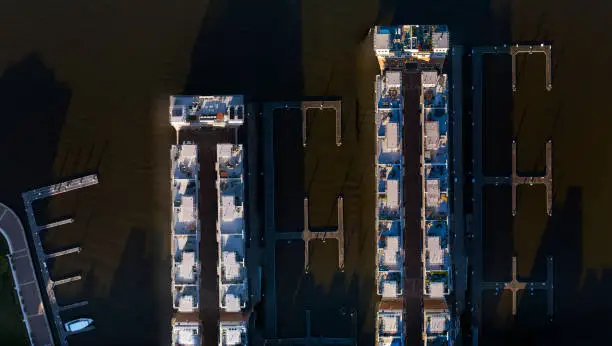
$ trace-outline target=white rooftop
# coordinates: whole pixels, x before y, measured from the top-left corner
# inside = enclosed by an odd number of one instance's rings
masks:
[[[444,264],[444,252],[440,244],[440,237],[436,236],[431,236],[427,238],[427,249],[429,252],[429,260],[430,264],[439,265]]]
[[[236,197],[232,196],[221,196],[222,202],[222,220],[225,221],[232,221],[237,218],[238,214],[236,211],[236,207],[234,202]]]
[[[385,74],[386,79],[386,83],[391,87],[401,87],[401,71],[386,71]]]
[[[382,327],[383,331],[390,334],[394,334],[398,332],[398,317],[396,316],[391,316],[387,315],[382,317]]]
[[[239,312],[241,309],[241,303],[240,298],[232,294],[229,293],[225,295],[225,310],[229,312]]]
[[[434,333],[441,333],[446,331],[446,325],[447,319],[443,316],[438,315],[434,316],[430,316],[429,325],[429,332]]]
[[[242,265],[237,260],[237,254],[234,252],[223,252],[222,257],[223,264],[224,268],[224,279],[230,281],[237,279],[241,276],[241,271]]]
[[[193,333],[192,331],[186,330],[180,330],[179,333],[178,339],[178,343],[182,345],[196,345],[196,337]]]
[[[385,125],[385,136],[382,142],[382,151],[387,152],[398,151],[400,143],[399,142],[399,127],[397,123],[393,122],[390,122]]]
[[[438,207],[440,204],[440,183],[439,179],[428,179],[426,182],[426,190],[427,196],[426,203],[427,201],[427,206],[432,207]]]
[[[439,298],[444,297],[445,293],[444,283],[437,282],[434,282],[430,283],[430,294],[428,294],[432,297]]]
[[[425,134],[425,150],[437,150],[439,147],[439,137],[440,139],[439,123],[436,121],[426,121],[424,130]]]
[[[195,222],[194,196],[181,196],[181,203],[179,215],[178,220],[180,222]]]
[[[387,206],[394,209],[399,207],[399,180],[387,180]]]
[[[173,344],[176,345],[186,346],[189,345],[201,345],[200,332],[200,328],[198,322],[175,322],[172,324]]]
[[[181,296],[179,299],[179,305],[178,310],[182,312],[192,312],[194,309],[194,301],[192,296],[186,295],[185,296]]]
[[[433,87],[437,84],[438,74],[436,71],[423,71],[421,75],[421,84],[425,87]]]
[[[390,34],[381,34],[375,33],[374,36],[374,49],[389,49],[390,47]]]
[[[189,144],[185,144],[181,145],[173,145],[171,149],[171,155],[173,163],[173,170],[172,174],[174,179],[194,179],[197,172],[197,145]]]
[[[389,265],[397,265],[398,261],[399,243],[399,237],[387,237],[386,242],[386,246],[384,250],[384,264]]]
[[[382,296],[386,298],[395,297],[397,296],[397,283],[393,281],[385,281],[383,284],[383,292]]]
[[[195,252],[182,252],[182,262],[177,263],[178,267],[178,278],[182,281],[193,281],[194,277],[195,259]]]
[[[219,324],[219,329],[220,337],[219,344],[222,346],[242,346],[247,344],[246,336],[247,332],[246,326],[241,322],[225,322],[221,321]]]

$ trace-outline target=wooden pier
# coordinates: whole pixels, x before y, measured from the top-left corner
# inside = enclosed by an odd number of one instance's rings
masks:
[[[499,292],[506,290],[510,291],[512,294],[512,312],[513,316],[517,316],[517,293],[521,291],[547,290],[547,312],[549,319],[552,319],[553,313],[553,260],[552,256],[547,257],[547,278],[546,282],[535,282],[519,281],[517,275],[517,259],[515,255],[512,259],[512,280],[509,282],[483,282],[481,285],[481,290],[495,290]]]
[[[520,176],[517,171],[516,146],[516,141],[513,141],[512,146],[512,213],[514,217],[516,214],[516,210],[517,190],[519,185],[529,184],[531,187],[535,184],[541,184],[545,185],[546,191],[547,215],[552,215],[552,141],[549,140],[546,144],[546,174],[543,176],[534,177]]]
[[[541,53],[545,54],[546,58],[546,90],[551,92],[552,86],[551,56],[552,54],[552,45],[548,44],[532,45],[522,45],[516,44],[510,47],[510,53],[512,57],[512,87],[513,91],[517,91],[517,82],[516,59],[517,54],[526,54]]]
[[[302,134],[303,146],[306,147],[307,145],[308,132],[307,117],[307,113],[309,109],[317,109],[321,110],[328,109],[333,109],[335,112],[335,126],[336,146],[342,146],[341,129],[341,118],[342,106],[341,101],[337,101],[304,101],[301,103],[302,119]]]
[[[334,230],[327,230],[314,232],[310,230],[308,222],[308,198],[304,198],[304,217],[305,223],[303,232],[280,232],[276,233],[276,240],[304,240],[304,268],[305,272],[309,272],[310,268],[309,248],[311,240],[316,240],[320,239],[324,242],[328,239],[336,239],[338,242],[338,266],[342,271],[344,267],[344,239],[343,216],[343,199],[340,195],[337,200],[338,206],[338,228]]]

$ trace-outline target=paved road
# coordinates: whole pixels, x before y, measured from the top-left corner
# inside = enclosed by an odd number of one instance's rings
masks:
[[[16,289],[19,297],[22,312],[30,340],[32,345],[53,345],[53,339],[51,330],[48,323],[41,293],[36,277],[36,273],[33,264],[30,251],[28,247],[23,226],[17,215],[9,208],[5,205],[0,203],[0,231],[7,240],[10,254],[8,255],[10,262]]]

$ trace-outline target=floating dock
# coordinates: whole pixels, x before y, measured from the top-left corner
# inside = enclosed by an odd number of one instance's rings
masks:
[[[58,304],[55,295],[54,288],[59,285],[82,279],[80,275],[73,277],[55,281],[50,278],[46,263],[47,259],[67,254],[80,252],[80,248],[77,250],[71,249],[48,255],[44,251],[40,237],[40,232],[47,229],[70,223],[73,221],[63,220],[47,225],[39,226],[36,222],[32,204],[35,200],[47,198],[98,184],[98,177],[95,173],[86,176],[43,187],[22,193],[26,213],[32,237],[41,274],[41,280],[45,285],[51,311],[52,318],[58,333],[60,345],[67,345],[67,336],[76,333],[67,333],[59,313],[67,309],[67,306],[61,307]],[[83,332],[91,329],[84,329]]]

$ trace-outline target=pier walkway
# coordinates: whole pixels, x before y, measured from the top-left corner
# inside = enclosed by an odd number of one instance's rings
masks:
[[[309,252],[310,241],[320,239],[325,242],[328,239],[336,239],[338,242],[338,266],[341,271],[344,267],[344,239],[343,216],[343,198],[340,196],[337,201],[338,205],[338,228],[322,231],[311,231],[308,220],[308,198],[304,198],[304,221],[305,223],[303,232],[276,232],[275,236],[277,241],[282,240],[304,240],[304,268],[305,272],[309,272],[310,263]]]
[[[470,295],[472,314],[473,341],[477,342],[479,329],[481,329],[482,317],[483,258],[483,231],[484,209],[483,187],[488,184],[511,184],[513,188],[513,215],[516,215],[516,189],[519,184],[530,184],[541,183],[547,186],[547,214],[551,216],[552,210],[552,141],[547,142],[546,150],[546,175],[542,177],[527,177],[519,176],[516,167],[516,142],[513,143],[513,171],[511,177],[485,177],[483,171],[483,94],[484,90],[483,77],[483,55],[488,54],[511,54],[513,61],[513,91],[516,85],[515,55],[526,52],[524,46],[518,45],[511,47],[504,45],[502,46],[490,46],[474,47],[471,52],[472,56],[472,176],[473,189],[472,196],[473,208],[472,215],[467,215],[469,234],[471,240],[468,248],[470,268]],[[547,54],[547,90],[550,90],[550,47],[548,47]],[[552,306],[552,294],[549,294],[549,306]]]
[[[483,282],[481,286],[481,290],[496,290],[498,293],[504,290],[509,290],[512,294],[512,313],[515,317],[517,313],[517,293],[523,290],[532,292],[535,290],[543,290],[547,291],[547,312],[549,319],[552,319],[553,313],[553,260],[552,256],[547,256],[547,278],[546,282],[535,282],[519,281],[517,277],[517,259],[515,255],[512,259],[512,280],[509,282]]]
[[[463,57],[464,51],[462,46],[454,46],[452,49],[452,102],[453,104],[451,120],[452,124],[451,128],[452,144],[451,150],[452,158],[451,162],[453,182],[453,197],[451,218],[452,228],[452,249],[455,271],[454,276],[455,290],[455,315],[460,317],[466,306],[465,298],[467,286],[467,259],[465,245],[464,194],[463,196],[464,185],[463,150],[463,136],[462,132],[463,126],[463,92],[462,88],[463,84]]]
[[[341,101],[301,101],[284,102],[267,102],[263,104],[263,144],[264,204],[265,209],[264,222],[264,248],[263,252],[264,272],[264,292],[262,293],[264,302],[264,338],[272,340],[277,338],[276,283],[276,241],[281,240],[301,239],[305,241],[305,269],[308,270],[308,244],[310,240],[317,239],[336,238],[339,243],[339,265],[342,269],[344,265],[343,201],[341,196],[338,200],[338,229],[331,232],[293,232],[285,234],[276,230],[276,210],[275,201],[276,181],[274,137],[274,114],[277,109],[300,109],[302,113],[302,125],[303,145],[306,145],[307,132],[306,111],[312,108],[332,108],[336,110],[336,146],[341,145],[341,120],[340,116],[341,110]],[[306,231],[308,229],[308,201],[306,198],[304,206]]]
[[[519,54],[525,54],[541,53],[545,54],[546,58],[546,90],[551,92],[552,86],[552,74],[551,65],[552,45],[543,43],[539,45],[522,45],[516,44],[510,47],[510,53],[512,56],[512,85],[513,91],[517,91],[517,83],[516,79],[517,74],[516,69],[516,56]]]
[[[33,264],[32,257],[26,238],[23,226],[17,215],[9,208],[5,205],[0,203],[0,232],[6,239],[9,246],[9,252],[8,257],[17,295],[18,296],[22,314],[31,345],[53,345],[53,336],[48,322],[41,292],[37,279],[35,268]]]
[[[60,307],[56,300],[54,288],[58,285],[82,279],[80,275],[56,281],[51,279],[47,268],[46,261],[50,256],[45,253],[40,236],[41,231],[49,228],[48,225],[39,226],[36,221],[32,205],[34,201],[73,191],[98,184],[98,179],[97,175],[93,174],[25,192],[22,194],[31,234],[33,239],[36,255],[41,273],[41,280],[46,287],[46,291],[51,311],[51,316],[58,333],[60,345],[64,346],[68,344],[66,338],[69,334],[65,331],[63,323],[60,316],[60,311],[64,311],[70,307],[79,307],[87,304],[86,302]],[[79,252],[80,248],[77,250],[66,250],[64,254],[68,253]],[[71,223],[64,220],[54,224],[60,224]],[[90,330],[94,328],[89,328],[81,331]],[[56,257],[53,253],[50,255]],[[62,255],[56,253],[57,256]]]
[[[336,121],[335,119],[335,126],[336,146],[342,146],[341,129],[341,109],[342,105],[340,100],[336,101],[305,101],[301,102],[302,118],[302,132],[303,146],[306,147],[307,145],[308,134],[307,119],[307,111],[310,109],[318,109],[322,110],[327,109],[333,109],[335,112]]]

